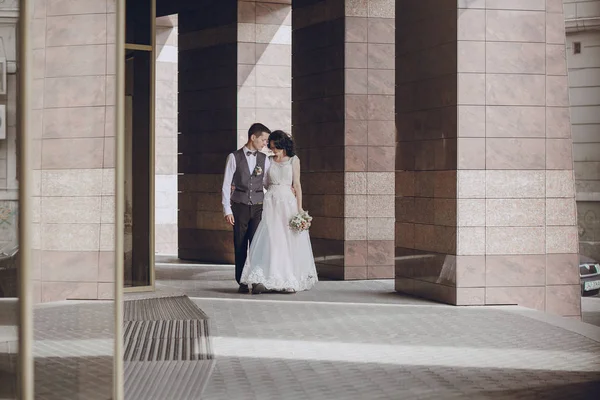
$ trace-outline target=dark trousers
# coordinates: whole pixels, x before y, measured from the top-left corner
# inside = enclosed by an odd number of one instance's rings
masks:
[[[235,221],[233,232],[234,232],[235,264],[235,278],[239,285],[241,278],[243,269],[247,259],[248,249],[260,222],[262,217],[263,204],[247,205],[236,203],[232,203],[232,210]]]

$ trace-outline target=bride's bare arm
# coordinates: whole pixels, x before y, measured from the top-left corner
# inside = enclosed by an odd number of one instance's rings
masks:
[[[301,170],[299,157],[295,156],[292,162],[293,174],[293,188],[295,192],[296,197],[299,211],[303,211],[302,202],[302,190],[300,180],[300,172]]]

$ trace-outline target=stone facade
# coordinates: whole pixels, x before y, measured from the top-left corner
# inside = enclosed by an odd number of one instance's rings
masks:
[[[564,5],[567,36],[567,53],[572,123],[573,148],[580,242],[580,254],[600,261],[600,222],[598,218],[600,214],[600,138],[600,104],[598,96],[600,92],[600,16],[600,1],[567,0]],[[579,44],[581,52],[575,53],[575,43]]]
[[[224,223],[219,195],[225,157],[244,142],[247,127],[258,120],[273,128],[293,129],[302,163],[306,208],[316,217],[311,233],[320,276],[338,279],[396,278],[396,290],[459,305],[518,304],[568,316],[580,315],[577,257],[578,247],[562,2],[556,0],[498,1],[460,0],[458,4],[444,1],[338,0],[185,1],[174,6],[160,0],[157,9],[179,14],[177,27],[158,28],[156,135],[157,251],[167,253],[176,249],[180,258],[212,262],[233,262],[232,230]],[[67,299],[111,297],[114,226],[114,0],[69,2],[36,1],[34,28],[34,136],[36,301]],[[179,199],[173,198],[175,174]],[[173,218],[175,203],[179,210],[176,224]]]
[[[247,141],[247,130],[253,122],[261,122],[274,129],[289,129],[291,108],[290,100],[291,74],[290,1],[226,1],[201,3],[190,1],[182,2],[179,14],[179,125],[180,129],[178,170],[181,175],[179,179],[179,258],[211,262],[234,262],[233,239],[230,227],[224,221],[221,203],[221,183],[227,155]]]
[[[172,255],[177,254],[178,233],[177,224],[178,197],[177,188],[177,151],[178,129],[177,118],[178,76],[177,72],[178,50],[178,36],[177,15],[157,18],[156,37],[156,88],[155,92],[156,102],[155,139],[155,248],[156,254]]]
[[[567,80],[564,53],[564,19],[561,1],[494,2],[460,1],[458,10],[436,1],[437,18],[433,18],[423,5],[412,4],[398,14],[403,17],[397,37],[404,36],[410,28],[423,29],[424,44],[405,41],[404,53],[415,54],[408,66],[410,76],[398,73],[406,82],[397,94],[399,132],[407,128],[408,142],[414,146],[406,151],[407,166],[399,159],[398,184],[414,198],[413,213],[402,207],[396,211],[413,220],[399,227],[401,234],[397,266],[397,290],[461,305],[518,304],[563,315],[576,316],[580,315],[577,233]]]
[[[316,218],[311,229],[314,251],[320,276],[337,279],[361,279],[392,278],[394,274],[394,158],[395,154],[394,99],[395,88],[394,35],[395,3],[391,1],[347,2],[343,1],[293,1],[293,130],[298,146],[302,166],[306,206]]]
[[[34,186],[34,300],[44,302],[68,299],[95,299],[112,297],[114,285],[114,183],[115,25],[115,0],[70,2],[58,1],[35,1],[32,38],[33,50],[32,122]]]

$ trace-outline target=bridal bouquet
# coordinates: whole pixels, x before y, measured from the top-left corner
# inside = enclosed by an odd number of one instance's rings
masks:
[[[299,232],[305,231],[309,229],[311,225],[312,218],[307,211],[303,211],[292,217],[289,223],[290,229],[294,231]]]

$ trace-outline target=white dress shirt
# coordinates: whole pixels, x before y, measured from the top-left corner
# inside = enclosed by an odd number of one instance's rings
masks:
[[[227,159],[223,184],[222,189],[222,201],[224,216],[232,214],[231,203],[231,188],[235,172],[237,167],[235,158],[233,153],[230,153]],[[251,150],[244,146],[243,149],[249,169],[249,171],[252,175],[256,166],[257,160],[257,156],[249,155],[248,154]],[[265,169],[263,172],[263,182],[266,188],[267,180],[267,173],[270,167],[270,160],[268,156],[265,161]]]

